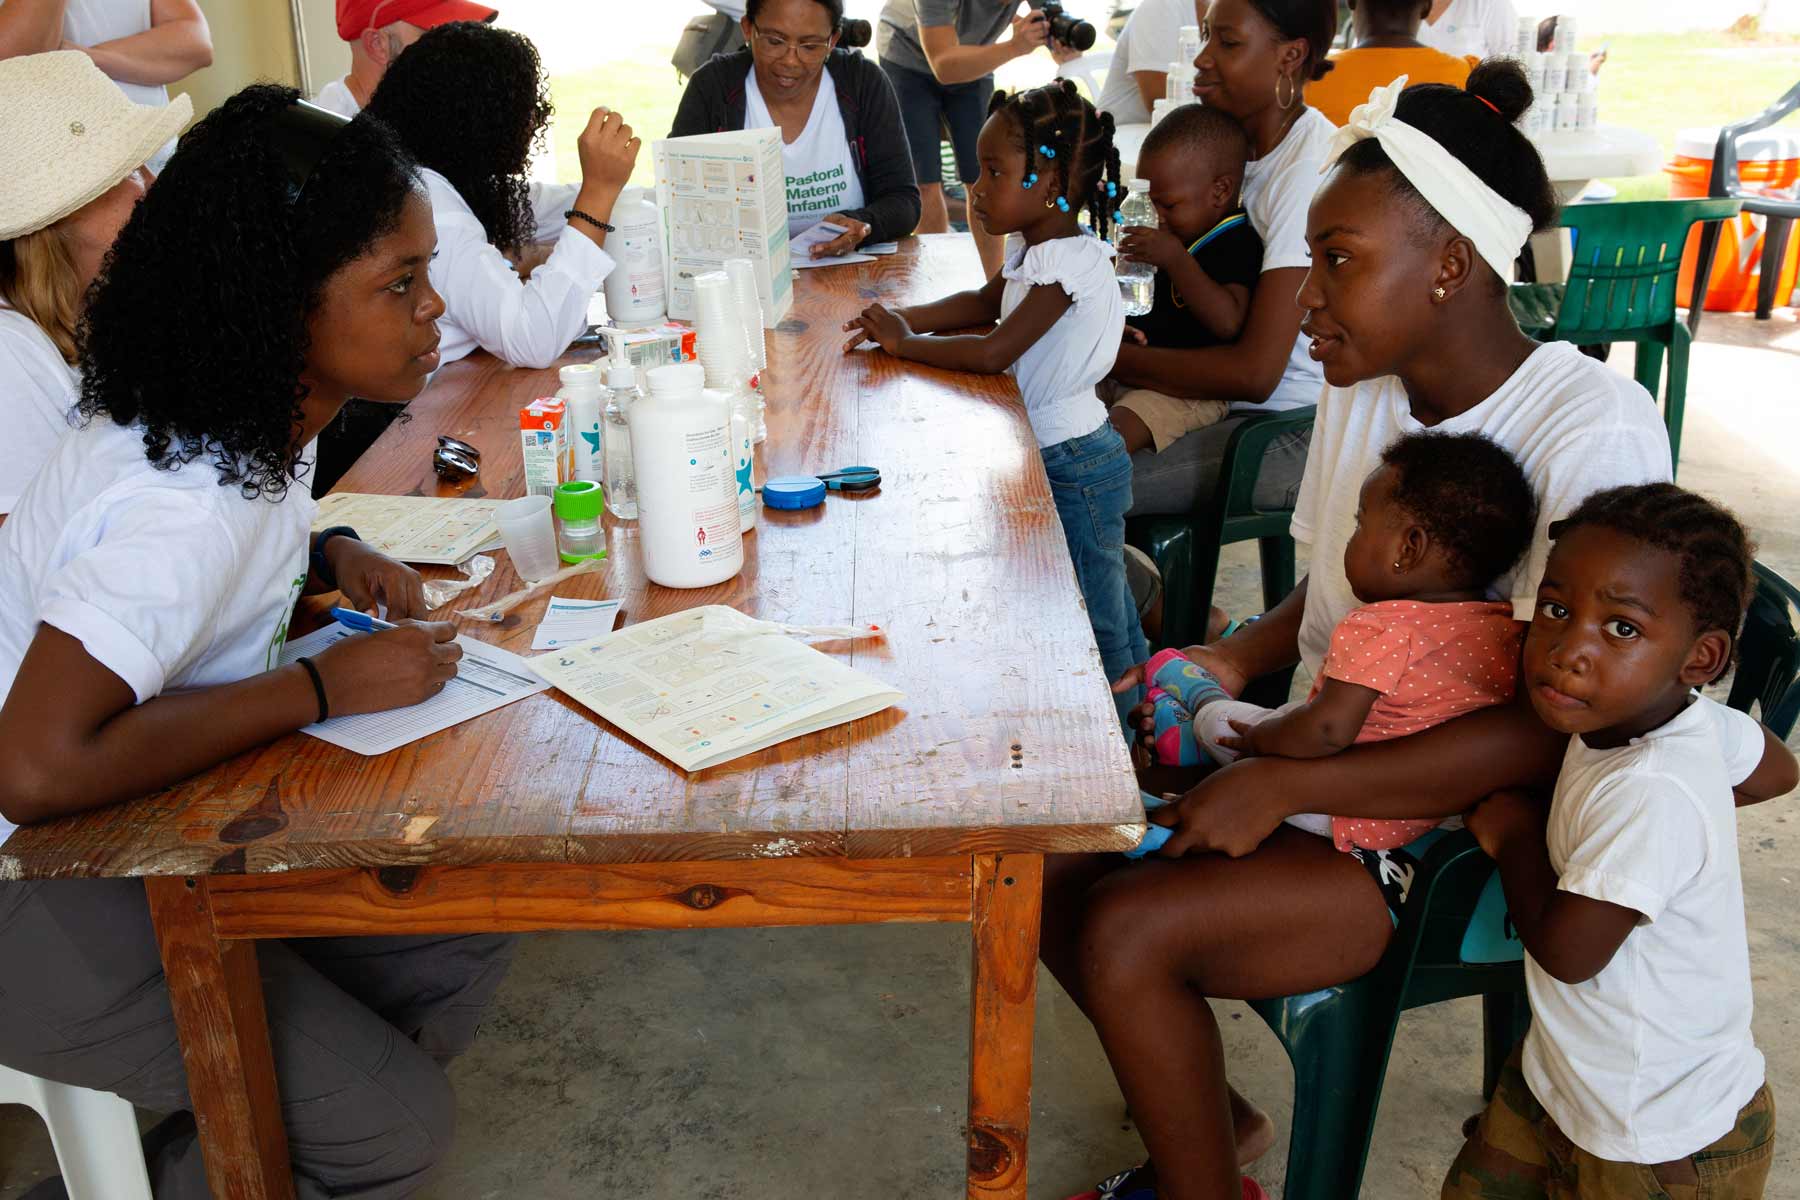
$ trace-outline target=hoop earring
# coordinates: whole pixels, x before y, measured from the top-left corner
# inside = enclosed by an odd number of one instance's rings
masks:
[[[1300,89],[1291,76],[1284,73],[1278,77],[1276,88],[1276,100],[1281,110],[1285,112],[1292,108],[1299,98]],[[1281,94],[1281,86],[1285,82],[1289,89],[1287,100],[1283,100]]]

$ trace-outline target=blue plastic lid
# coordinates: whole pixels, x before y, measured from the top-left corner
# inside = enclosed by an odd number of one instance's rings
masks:
[[[762,487],[763,504],[773,509],[792,510],[805,509],[817,506],[823,502],[826,494],[826,484],[814,476],[789,476],[767,480]]]

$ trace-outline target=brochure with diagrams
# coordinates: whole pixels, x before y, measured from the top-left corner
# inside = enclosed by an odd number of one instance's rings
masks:
[[[332,526],[344,525],[356,529],[361,540],[390,557],[406,563],[429,565],[457,565],[491,545],[497,545],[500,537],[493,515],[501,500],[334,493],[321,499],[313,526],[314,533]]]
[[[890,707],[904,698],[897,690],[786,635],[777,628],[725,606],[705,606],[650,621],[526,660],[539,676],[687,771],[710,767],[814,731],[853,721]]]

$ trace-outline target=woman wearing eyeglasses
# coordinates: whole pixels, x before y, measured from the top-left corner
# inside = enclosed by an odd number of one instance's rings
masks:
[[[866,241],[885,242],[911,233],[919,222],[920,200],[895,93],[884,73],[858,51],[836,47],[843,0],[749,0],[741,26],[748,46],[732,54],[718,56],[691,77],[674,120],[671,137],[746,129],[781,129],[791,236],[828,219],[846,230],[839,238],[812,247],[813,257],[848,253]]]

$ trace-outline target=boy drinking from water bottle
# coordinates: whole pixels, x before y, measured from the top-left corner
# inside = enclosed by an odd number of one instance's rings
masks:
[[[1121,255],[1156,267],[1153,304],[1149,313],[1129,318],[1124,337],[1141,345],[1193,348],[1232,343],[1240,334],[1261,267],[1263,246],[1238,201],[1249,147],[1246,133],[1237,121],[1216,109],[1192,103],[1174,109],[1148,133],[1137,159],[1137,175],[1150,183],[1149,196],[1161,226],[1134,225],[1126,228],[1118,244]],[[1109,405],[1110,419],[1132,453],[1151,447],[1158,453],[1185,434],[1223,419],[1228,405],[1224,401],[1182,399],[1147,389],[1128,388],[1108,379],[1100,392]]]

